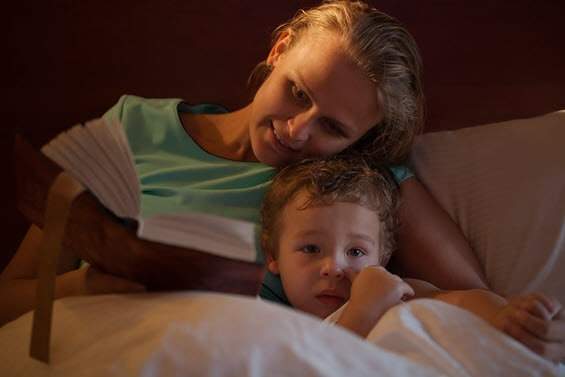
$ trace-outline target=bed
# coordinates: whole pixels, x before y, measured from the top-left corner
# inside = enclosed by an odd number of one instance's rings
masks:
[[[404,21],[418,40],[424,60],[426,92],[428,98],[426,132],[414,147],[414,169],[443,207],[456,219],[475,248],[493,288],[504,295],[537,289],[565,299],[565,193],[564,154],[565,106],[565,53],[561,23],[564,6],[557,2],[532,3],[528,1],[476,3],[434,2],[419,8],[406,2],[382,1],[375,5]],[[431,301],[417,301],[389,311],[368,342],[310,317],[251,298],[200,292],[67,298],[56,303],[51,365],[45,365],[27,357],[31,314],[27,314],[0,329],[1,375],[111,375],[316,375],[325,376],[390,374],[397,375],[557,375],[565,373],[463,311]],[[217,102],[234,109],[249,100],[241,90],[252,67],[267,52],[270,28],[291,16],[298,7],[312,5],[313,1],[275,1],[267,9],[259,2],[186,2],[178,0],[165,3],[124,1],[116,4],[63,1],[52,4],[13,4],[11,10],[7,86],[11,90],[4,109],[7,127],[2,128],[5,158],[8,162],[11,136],[19,129],[37,146],[76,122],[98,116],[126,92],[149,97],[183,97],[192,102]],[[4,266],[25,231],[26,222],[9,206],[3,217],[6,251],[2,255]],[[3,186],[5,197],[13,195],[9,186]],[[493,202],[502,205],[504,210],[492,210]],[[503,147],[508,159],[499,159]]]

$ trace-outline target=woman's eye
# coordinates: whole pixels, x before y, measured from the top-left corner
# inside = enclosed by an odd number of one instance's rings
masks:
[[[341,130],[341,128],[330,121],[324,120],[323,119],[322,124],[324,128],[329,134],[338,136],[342,137],[346,137],[345,133]]]
[[[300,89],[293,83],[291,85],[291,89],[293,97],[302,103],[309,103],[309,99],[308,96],[305,91],[304,91]]]
[[[306,245],[300,249],[305,253],[310,254],[311,254],[319,252],[319,247],[315,245],[309,244],[311,245]]]
[[[360,257],[366,255],[366,252],[363,250],[359,248],[352,248],[347,251],[347,255],[353,257]]]

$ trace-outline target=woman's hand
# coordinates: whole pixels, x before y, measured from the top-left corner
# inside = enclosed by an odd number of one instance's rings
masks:
[[[368,316],[380,318],[388,309],[402,302],[403,299],[414,295],[413,289],[398,276],[391,273],[381,266],[367,266],[358,273],[349,270],[345,272],[352,283],[351,292],[349,304],[366,312]]]
[[[562,305],[555,299],[539,293],[531,293],[509,299],[508,304],[501,309],[495,318],[495,326],[504,332],[525,345],[533,351],[547,359],[558,362],[565,361],[565,314]]]
[[[72,280],[73,290],[73,295],[90,295],[97,294],[120,293],[130,293],[143,292],[146,290],[144,286],[136,282],[126,279],[114,276],[103,272],[91,266],[87,266],[67,273],[68,278]]]

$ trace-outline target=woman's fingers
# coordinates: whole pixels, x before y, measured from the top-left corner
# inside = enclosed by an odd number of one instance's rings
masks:
[[[511,319],[505,328],[505,332],[521,342],[535,352],[547,359],[558,362],[565,362],[565,314],[560,302],[542,294],[531,294],[515,303],[516,311],[511,315]]]
[[[542,293],[539,293],[531,293],[529,296],[532,301],[536,301],[542,304],[549,314],[550,318],[553,318],[562,308],[561,303],[556,299],[552,297],[546,295]]]
[[[565,343],[565,320],[556,318],[547,321],[535,316],[531,315],[531,313],[523,311],[519,311],[514,314],[513,319],[515,322],[536,337],[543,341],[554,342],[560,342]]]
[[[506,323],[504,330],[507,334],[523,344],[534,352],[547,359],[557,362],[562,361],[565,357],[565,343],[559,342],[551,342],[545,341],[537,337],[520,325],[512,321]]]
[[[535,316],[544,320],[550,320],[552,317],[552,309],[546,301],[541,295],[535,293],[531,293],[520,297],[518,299],[512,300],[510,304],[521,310],[525,311]]]
[[[124,293],[132,293],[143,292],[147,289],[142,284],[123,278],[104,273],[99,270],[89,266],[85,272],[85,280],[84,285],[86,294]]]

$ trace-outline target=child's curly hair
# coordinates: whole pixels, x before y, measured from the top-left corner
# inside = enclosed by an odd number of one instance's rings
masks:
[[[363,159],[356,157],[345,158],[341,157],[333,157],[328,159],[307,160],[288,166],[279,172],[273,181],[264,198],[261,210],[262,231],[261,236],[261,245],[264,251],[276,259],[281,215],[284,208],[300,192],[306,191],[309,197],[301,209],[313,206],[323,206],[330,205],[336,202],[345,202],[358,204],[373,211],[378,215],[381,225],[375,224],[375,232],[378,228],[380,232],[381,265],[386,265],[395,247],[395,233],[397,225],[398,187],[392,178],[390,172],[384,168],[372,168]]]

